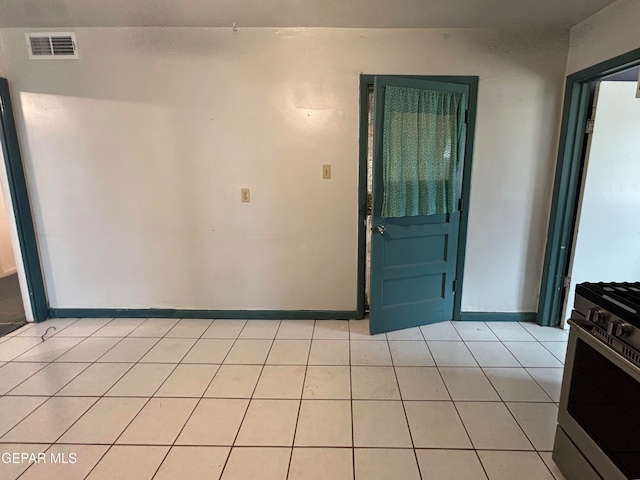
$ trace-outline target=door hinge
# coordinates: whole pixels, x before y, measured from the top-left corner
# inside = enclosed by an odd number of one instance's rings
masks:
[[[467,124],[469,123],[469,110],[465,110],[465,117],[464,121],[466,125]]]
[[[456,292],[457,290],[457,279],[453,280],[453,283],[452,288],[453,292]]]
[[[567,276],[565,276],[563,282],[563,287],[566,289],[570,288],[571,284],[571,277]]]
[[[587,134],[592,134],[594,130],[594,119],[588,119],[586,123],[585,132]]]
[[[367,193],[366,198],[366,215],[369,216],[372,214],[372,195],[371,193]]]
[[[462,211],[463,204],[462,199],[463,198],[459,198],[458,201],[458,211]]]

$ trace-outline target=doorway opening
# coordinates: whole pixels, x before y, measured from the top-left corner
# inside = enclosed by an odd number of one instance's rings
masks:
[[[373,180],[373,152],[374,130],[374,89],[373,85],[368,85],[367,96],[367,151],[366,182],[366,229],[365,233],[366,237],[365,256],[365,292],[364,307],[367,314],[370,306],[370,299],[371,285],[370,280],[371,268],[372,220],[371,214],[372,210]]]
[[[7,204],[0,190],[0,337],[5,335],[19,328],[27,322],[17,272],[16,261],[12,244],[10,225],[6,210]]]
[[[640,195],[637,185],[640,174],[640,135],[640,100],[637,96],[640,67],[635,67],[603,78],[591,84],[592,98],[591,116],[587,126],[587,139],[579,186],[576,216],[565,284],[568,288],[564,294],[561,321],[562,325],[574,304],[575,285],[585,282],[637,282],[640,276],[640,254],[636,246],[640,243],[640,217],[631,213],[640,210]],[[607,244],[615,248],[605,248]]]
[[[571,258],[574,244],[581,188],[583,180],[583,169],[589,142],[589,131],[592,125],[590,116],[593,105],[594,93],[593,85],[608,77],[640,66],[640,48],[573,74],[567,78],[558,158],[557,162],[547,240],[538,308],[537,322],[544,326],[557,326],[562,324],[568,292],[571,286],[570,271]],[[612,238],[600,248],[613,248],[616,241]]]

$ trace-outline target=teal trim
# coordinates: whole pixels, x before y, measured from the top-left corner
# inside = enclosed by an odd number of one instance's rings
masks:
[[[479,76],[393,76],[397,78],[406,78],[424,80],[430,80],[469,85],[468,111],[469,119],[466,135],[462,193],[462,204],[457,251],[456,283],[457,287],[454,299],[453,320],[459,320],[461,315],[461,306],[468,225],[471,187],[471,176],[477,114]],[[368,125],[367,111],[368,97],[368,87],[374,83],[374,78],[384,76],[360,74],[360,126],[359,155],[358,230],[357,314],[359,319],[364,317],[365,291],[364,293],[366,250],[365,224],[366,218],[366,188]]]
[[[344,320],[357,318],[357,311],[301,310],[193,310],[171,309],[111,309],[51,308],[49,318],[192,318],[215,319],[309,319],[323,320],[336,319]],[[462,312],[459,320],[466,321],[501,321],[508,322],[535,321],[536,313],[532,312]]]
[[[346,320],[356,318],[356,311],[306,310],[196,310],[174,309],[117,309],[51,308],[49,312],[49,318],[191,318],[222,319],[313,319],[322,320],[333,319]]]
[[[501,322],[536,322],[537,313],[533,312],[462,312],[459,320],[464,321]]]
[[[0,78],[0,120],[1,125],[0,140],[3,152],[19,241],[21,249],[27,284],[34,321],[39,322],[48,319],[48,306],[37,243],[33,219],[20,148],[13,112],[8,81],[4,78]]]
[[[577,213],[576,211],[585,152],[586,140],[584,132],[589,112],[589,96],[590,84],[612,74],[640,65],[640,48],[575,73],[567,77],[557,164],[556,168],[552,201],[538,307],[537,322],[544,326],[555,326],[560,324],[560,318],[564,297],[564,278],[568,272],[570,256]]]
[[[477,114],[477,108],[479,77],[464,77],[469,87],[468,110],[468,123],[466,132],[465,151],[462,191],[462,205],[458,236],[456,278],[456,291],[454,297],[453,320],[461,320],[462,289],[463,287],[464,267],[466,255],[466,248],[471,192],[471,176]],[[456,77],[452,77],[449,81],[456,83]]]

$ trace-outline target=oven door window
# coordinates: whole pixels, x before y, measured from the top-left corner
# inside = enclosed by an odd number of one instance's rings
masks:
[[[640,384],[610,361],[583,341],[578,338],[568,401],[568,412],[597,444],[617,467],[630,479],[640,478]]]

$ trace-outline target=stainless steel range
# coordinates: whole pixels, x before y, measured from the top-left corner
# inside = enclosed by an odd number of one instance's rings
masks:
[[[563,378],[553,459],[568,480],[640,480],[640,282],[634,283],[584,283],[576,286],[576,299],[569,323],[571,328]]]

